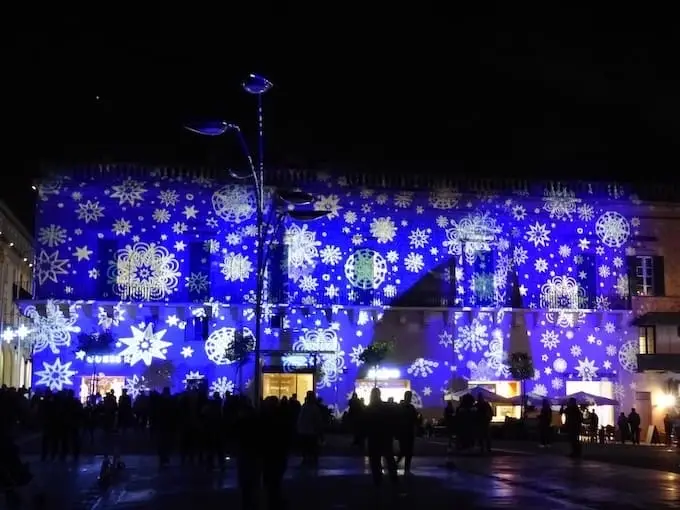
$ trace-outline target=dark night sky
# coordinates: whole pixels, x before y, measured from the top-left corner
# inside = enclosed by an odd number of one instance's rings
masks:
[[[204,13],[157,11],[69,13],[44,11],[27,19],[17,15],[3,72],[6,91],[2,94],[9,162],[0,195],[26,221],[30,221],[30,179],[41,161],[143,160],[169,164],[176,160],[212,163],[227,158],[227,143],[197,139],[181,130],[182,121],[213,116],[237,122],[250,134],[254,124],[254,99],[240,92],[239,79],[252,70],[266,75],[278,86],[266,97],[267,164],[315,168],[333,166],[369,171],[399,169],[468,175],[630,178],[666,178],[675,173],[680,137],[680,72],[677,65],[678,31],[670,25],[671,13],[596,9],[518,7],[515,2],[494,8],[491,2],[440,10],[423,3],[416,9],[386,11],[362,9],[353,13],[273,10],[258,2],[258,13],[222,9]]]

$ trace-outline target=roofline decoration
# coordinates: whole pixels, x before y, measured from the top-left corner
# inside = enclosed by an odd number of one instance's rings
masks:
[[[626,183],[608,182],[570,181],[566,180],[556,181],[505,178],[476,178],[435,176],[403,171],[372,173],[355,171],[284,169],[267,169],[266,180],[268,185],[280,187],[308,186],[319,182],[319,175],[324,174],[337,178],[344,178],[348,186],[378,189],[390,189],[436,191],[445,188],[454,189],[463,194],[518,194],[528,196],[542,196],[547,188],[554,187],[565,189],[580,195],[608,196],[613,199],[627,199],[633,193],[642,201],[665,202],[680,202],[680,189],[663,182]],[[164,166],[130,163],[44,166],[40,182],[67,177],[76,179],[143,178],[153,175],[164,178],[207,178],[235,183],[225,168],[192,166]]]

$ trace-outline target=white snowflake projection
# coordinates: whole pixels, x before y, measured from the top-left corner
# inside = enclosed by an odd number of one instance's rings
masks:
[[[592,381],[596,378],[599,368],[595,365],[595,361],[591,360],[586,357],[582,360],[578,360],[578,366],[575,367],[579,378],[583,381]]]
[[[59,225],[52,224],[46,227],[43,227],[38,230],[38,243],[45,245],[51,248],[57,247],[67,241],[67,230]]]
[[[71,369],[72,362],[70,361],[63,363],[58,356],[52,364],[46,362],[42,362],[43,370],[35,371],[35,375],[39,377],[35,384],[37,386],[45,386],[54,391],[60,391],[64,389],[64,386],[73,386],[72,377],[76,375],[77,371]]]
[[[316,233],[309,230],[307,225],[300,226],[296,225],[292,225],[286,231],[284,239],[284,243],[287,249],[288,268],[289,272],[296,272],[290,270],[303,270],[299,273],[301,277],[305,270],[312,268],[316,265],[319,254],[317,249],[322,243],[316,239]]]
[[[78,219],[84,221],[85,224],[94,223],[98,222],[102,218],[104,217],[104,212],[105,208],[101,206],[98,201],[92,201],[88,200],[87,202],[79,203],[76,212]]]
[[[496,370],[492,367],[486,359],[482,359],[477,362],[471,360],[466,363],[466,367],[469,371],[469,375],[468,379],[474,381],[490,381],[497,380]]]
[[[461,192],[460,194],[456,188],[449,188],[447,189],[441,189],[430,194],[429,199],[429,204],[435,209],[446,210],[455,208],[458,204],[461,197]]]
[[[454,348],[456,352],[465,351],[470,351],[474,353],[483,351],[485,347],[489,345],[488,334],[488,326],[481,322],[478,318],[474,318],[469,325],[463,325],[458,328],[457,333],[457,337],[454,343]]]
[[[585,289],[579,285],[575,278],[564,275],[553,277],[541,286],[540,302],[542,308],[553,310],[559,309],[576,310],[580,308],[584,308],[587,300]]]
[[[247,256],[242,255],[241,253],[230,252],[225,254],[223,262],[220,265],[220,271],[224,276],[225,280],[233,282],[237,281],[244,282],[249,278],[254,269],[252,263]]]
[[[58,250],[51,253],[41,250],[35,262],[34,273],[39,285],[43,285],[47,282],[59,283],[59,277],[63,275],[67,275],[69,263],[68,259],[60,259]]]
[[[553,370],[558,373],[565,373],[568,368],[568,364],[564,358],[559,357],[554,360],[552,366],[553,366]]]
[[[376,238],[379,244],[384,244],[393,241],[398,229],[390,217],[382,217],[373,219],[370,226],[370,232],[373,237]]]
[[[439,361],[430,360],[422,358],[418,358],[407,368],[407,373],[415,377],[427,378],[429,376],[434,373],[434,369],[436,369],[439,365]]]
[[[630,373],[636,373],[638,368],[637,356],[639,353],[639,343],[635,341],[627,341],[622,344],[618,353],[618,358],[620,366],[626,371]]]
[[[156,300],[166,298],[176,290],[179,282],[179,261],[170,253],[166,247],[153,243],[138,242],[132,245],[126,245],[124,249],[118,251],[114,260],[110,261],[108,271],[108,282],[113,285],[113,291],[123,299]]]
[[[626,397],[626,389],[624,385],[619,383],[613,383],[613,387],[612,390],[614,399],[620,402],[624,400]]]
[[[526,233],[527,240],[532,243],[535,248],[542,247],[547,247],[550,241],[550,237],[551,231],[547,229],[545,224],[541,224],[537,222],[532,225],[529,225],[529,229]]]
[[[499,328],[495,328],[492,332],[488,348],[484,353],[484,357],[489,369],[492,371],[495,378],[507,378],[510,374],[510,370],[507,364],[507,353],[504,349],[504,343],[503,330]]]
[[[223,399],[226,393],[232,394],[234,392],[235,384],[230,380],[226,377],[222,376],[223,377],[219,377],[211,383],[209,389],[211,394],[218,393]]]
[[[449,332],[445,330],[441,332],[438,336],[439,340],[439,345],[446,347],[452,346],[454,341],[453,335]]]
[[[208,275],[201,272],[191,272],[189,276],[185,277],[185,285],[187,289],[191,293],[201,293],[205,291],[209,288],[209,282]]]
[[[150,389],[146,380],[143,376],[139,376],[135,374],[130,378],[126,378],[125,381],[124,387],[133,400],[150,390]]]
[[[315,199],[313,205],[314,210],[321,211],[328,211],[328,218],[333,218],[339,216],[339,211],[344,208],[340,204],[340,199],[338,195],[332,194],[327,196],[323,195],[318,195]]]
[[[118,205],[121,206],[128,205],[133,206],[137,205],[144,200],[144,195],[147,191],[142,182],[141,182],[128,178],[120,184],[112,186],[113,192],[108,196],[111,198],[118,199]]]
[[[45,304],[44,313],[40,312],[37,306],[29,305],[24,309],[24,313],[31,321],[31,339],[34,355],[48,349],[54,354],[59,354],[62,348],[71,347],[71,333],[80,333],[81,329],[77,324],[78,318],[77,305],[59,302],[54,300],[48,300]]]
[[[125,321],[125,306],[121,302],[111,307],[98,307],[97,314],[97,325],[107,331],[113,327],[118,327],[121,323]]]
[[[458,222],[451,220],[452,227],[445,229],[446,239],[442,244],[448,248],[448,253],[452,255],[459,255],[464,254],[466,260],[469,264],[473,264],[482,253],[490,251],[497,241],[498,235],[502,232],[502,228],[497,224],[497,220],[487,212],[475,212],[467,215]]]
[[[630,225],[624,216],[617,212],[613,211],[607,211],[598,218],[595,227],[596,233],[602,243],[609,247],[616,248],[622,247],[628,240],[630,236]]]
[[[349,354],[350,362],[354,365],[358,367],[364,364],[360,358],[364,351],[365,351],[365,347],[361,344],[357,344],[356,346],[351,347],[351,351]]]
[[[53,178],[53,179],[41,181],[37,186],[38,195],[41,201],[47,201],[54,197],[59,195],[64,183],[62,178]]]
[[[232,348],[235,340],[237,332],[245,337],[253,337],[253,333],[249,328],[245,327],[239,332],[236,328],[230,327],[223,327],[216,330],[212,331],[205,342],[204,347],[207,358],[213,363],[217,365],[228,365],[233,362],[229,356],[229,352]]]
[[[151,323],[142,329],[132,326],[130,326],[132,337],[119,338],[119,342],[127,347],[117,354],[128,362],[131,367],[141,361],[147,366],[151,365],[153,358],[165,360],[167,350],[173,343],[163,340],[163,337],[167,331],[166,329],[155,332]]]
[[[387,261],[377,252],[370,249],[360,249],[351,254],[346,261],[344,267],[345,275],[351,286],[360,289],[366,290],[379,288],[384,281],[387,274]]]
[[[544,210],[548,212],[551,218],[562,220],[567,219],[571,219],[573,214],[576,212],[577,206],[582,200],[575,197],[575,193],[565,187],[559,186],[552,186],[544,191],[543,204]]]
[[[217,216],[226,222],[239,224],[248,220],[254,216],[257,210],[257,202],[254,194],[247,186],[233,185],[226,185],[213,193],[212,198],[212,204],[214,212]]]
[[[334,329],[329,328],[327,329],[315,329],[306,331],[293,345],[293,351],[302,351],[310,353],[318,353],[317,365],[320,369],[320,375],[317,379],[317,388],[323,388],[330,387],[340,380],[342,372],[345,367],[345,353],[342,347],[340,338]]]
[[[555,331],[551,330],[545,330],[541,335],[541,342],[546,350],[554,350],[559,346],[560,342],[559,334]]]
[[[585,323],[586,313],[582,310],[572,310],[566,309],[564,310],[552,310],[547,312],[545,316],[548,323],[553,324],[561,328],[572,328],[579,324]]]

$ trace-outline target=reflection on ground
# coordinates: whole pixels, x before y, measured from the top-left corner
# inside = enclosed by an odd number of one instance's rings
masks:
[[[442,457],[421,457],[414,461],[413,475],[394,489],[385,479],[385,487],[377,491],[371,486],[366,462],[363,458],[341,457],[324,457],[317,474],[301,470],[294,459],[286,477],[286,494],[291,508],[372,508],[385,505],[392,509],[411,508],[419,504],[426,504],[429,510],[454,506],[482,508],[508,508],[522,505],[526,508],[608,508],[616,505],[617,510],[652,508],[680,508],[680,476],[672,473],[554,457],[518,456],[474,457],[456,459],[456,470],[446,470]],[[97,459],[81,462],[78,468],[57,462],[40,467],[39,478],[49,494],[53,508],[83,508],[140,510],[150,508],[182,509],[199,506],[212,507],[239,504],[233,460],[225,473],[209,472],[200,467],[184,468],[174,465],[159,471],[154,456],[132,456],[125,458],[128,467],[107,491],[97,488],[96,479],[99,463]]]

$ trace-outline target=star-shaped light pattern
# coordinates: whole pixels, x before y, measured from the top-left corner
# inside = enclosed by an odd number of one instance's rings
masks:
[[[421,192],[351,187],[343,178],[320,174],[317,182],[303,186],[316,197],[312,208],[329,213],[314,223],[297,223],[285,217],[271,245],[265,308],[261,341],[263,350],[296,349],[284,360],[288,370],[315,365],[305,351],[320,349],[325,352],[317,358],[319,396],[342,409],[357,380],[366,370],[358,357],[374,340],[395,338],[397,347],[390,365],[410,380],[419,404],[440,408],[442,395],[459,379],[491,383],[511,380],[507,353],[518,345],[528,345],[537,374],[526,383],[527,391],[553,398],[563,396],[581,384],[611,381],[619,400],[632,398],[638,341],[630,322],[627,257],[635,255],[634,239],[643,230],[644,207],[625,189],[594,184],[578,189],[542,183],[498,194],[478,190],[442,189]],[[49,347],[35,354],[35,364],[72,363],[67,370],[90,373],[86,354],[73,347],[77,331],[110,331],[125,362],[104,367],[107,375],[163,386],[148,374],[168,373],[173,391],[182,390],[186,374],[202,374],[208,383],[228,380],[241,389],[253,376],[252,360],[241,366],[224,358],[244,331],[255,332],[255,268],[258,251],[255,198],[251,187],[156,171],[145,177],[65,179],[40,185],[37,220],[36,297],[48,301],[47,314],[36,304],[28,317],[26,342],[36,338]],[[3,340],[17,343],[16,334]],[[410,311],[393,307],[408,304]]]
[[[77,374],[77,371],[71,369],[72,362],[70,361],[63,363],[60,358],[56,358],[53,363],[42,362],[43,370],[35,371],[35,375],[38,376],[38,380],[34,383],[38,386],[46,386],[50,389],[56,391],[61,391],[64,387],[73,385],[72,377]]]
[[[141,361],[147,366],[151,365],[153,358],[165,360],[167,349],[172,346],[171,342],[162,340],[167,330],[162,330],[154,333],[153,324],[148,324],[144,329],[140,329],[134,326],[130,326],[133,337],[120,338],[120,342],[127,347],[118,354],[132,366]]]

